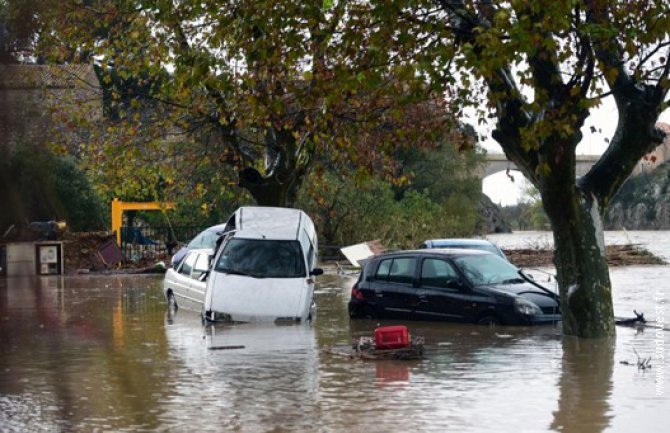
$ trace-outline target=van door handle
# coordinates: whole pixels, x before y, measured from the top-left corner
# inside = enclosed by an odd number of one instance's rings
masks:
[[[419,303],[422,304],[428,303],[428,300],[426,296],[422,295],[421,295],[417,298],[419,298]]]
[[[375,291],[375,296],[379,298],[382,298],[383,296],[383,292],[379,291]]]

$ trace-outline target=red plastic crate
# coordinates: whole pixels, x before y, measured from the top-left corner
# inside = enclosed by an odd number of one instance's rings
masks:
[[[375,344],[377,349],[397,349],[406,347],[410,345],[409,333],[407,327],[403,325],[398,325],[396,326],[386,326],[375,329]]]

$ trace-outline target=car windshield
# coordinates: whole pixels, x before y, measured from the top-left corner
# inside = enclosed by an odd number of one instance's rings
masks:
[[[258,278],[297,278],[306,276],[305,265],[299,241],[242,239],[231,239],[225,245],[215,267],[216,271],[232,274],[247,275]]]
[[[516,267],[500,257],[492,254],[474,254],[459,256],[453,260],[469,281],[475,286],[497,284],[510,284],[524,282],[519,273]]]

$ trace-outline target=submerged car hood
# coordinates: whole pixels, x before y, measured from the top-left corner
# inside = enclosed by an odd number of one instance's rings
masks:
[[[312,287],[306,282],[306,278],[257,278],[214,272],[212,284],[208,287],[209,293],[206,308],[212,311],[229,314],[234,321],[259,321],[274,320],[278,318],[295,318],[306,319],[312,299]]]
[[[523,283],[505,284],[497,284],[482,286],[478,287],[486,288],[508,295],[520,296],[527,298],[540,306],[549,305],[554,305],[558,303],[559,299],[558,295],[548,290],[544,290],[528,282]]]

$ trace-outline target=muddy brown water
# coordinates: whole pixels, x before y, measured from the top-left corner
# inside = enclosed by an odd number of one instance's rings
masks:
[[[320,277],[316,294],[317,318],[310,326],[247,325],[203,327],[198,313],[181,309],[173,315],[167,312],[158,276],[87,276],[0,280],[0,432],[45,431],[127,431],[360,432],[545,432],[667,432],[670,332],[618,327],[617,339],[593,341],[562,337],[559,327],[513,328],[490,328],[439,323],[406,322],[412,334],[426,337],[426,357],[419,361],[355,361],[322,353],[325,345],[345,345],[362,335],[371,335],[377,323],[349,320],[345,309],[354,276],[325,275]],[[622,315],[637,308],[653,319],[657,313],[668,315],[670,266],[616,268],[612,272],[616,312]],[[621,361],[636,362],[635,350],[642,357],[652,356],[652,368],[644,372]],[[244,345],[243,349],[211,350],[230,345]]]

